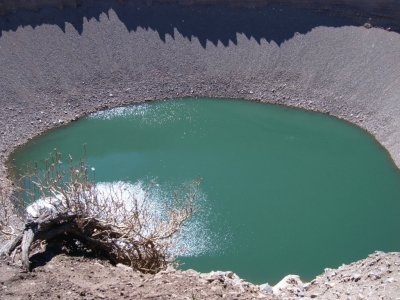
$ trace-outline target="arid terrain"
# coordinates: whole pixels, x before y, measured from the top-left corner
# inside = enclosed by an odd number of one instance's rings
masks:
[[[134,271],[123,265],[113,266],[104,261],[79,257],[72,257],[61,254],[53,257],[45,263],[39,260],[38,265],[31,273],[22,272],[19,268],[4,261],[0,261],[0,299],[7,299],[272,299],[375,299],[400,299],[400,253],[374,253],[366,259],[338,269],[326,269],[324,273],[309,283],[303,283],[295,276],[287,280],[288,284],[274,287],[253,285],[242,280],[231,272],[199,273],[191,270],[185,271],[177,271],[172,268],[155,275],[145,275]]]
[[[372,134],[381,145],[385,147],[396,165],[400,167],[400,34],[393,30],[396,20],[376,14],[352,15],[318,9],[273,5],[257,7],[193,6],[166,5],[143,2],[103,0],[83,0],[78,7],[58,8],[44,7],[36,11],[21,10],[0,16],[0,188],[8,194],[13,189],[6,163],[12,151],[44,131],[66,124],[89,112],[138,102],[183,97],[213,97],[238,98],[290,106],[327,113],[355,124]],[[258,286],[244,283],[232,273],[203,274],[170,270],[154,276],[140,274],[94,259],[47,254],[37,256],[38,264],[33,273],[24,273],[7,259],[0,262],[0,299],[133,299],[211,299],[224,297],[228,299],[308,299],[400,299],[400,253],[376,253],[365,259],[335,270],[328,270],[309,284],[300,283],[296,277],[290,278],[291,285],[281,291],[263,286],[264,293]],[[389,11],[397,11],[391,0]],[[380,9],[385,8],[385,1],[381,1]]]

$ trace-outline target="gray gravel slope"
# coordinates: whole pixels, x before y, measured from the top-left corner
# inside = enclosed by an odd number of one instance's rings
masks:
[[[359,22],[340,17],[325,16],[320,13],[287,8],[227,9],[208,7],[183,8],[172,6],[114,6],[108,11],[106,5],[91,15],[91,3],[78,9],[55,10],[46,9],[36,13],[24,12],[7,17],[9,21],[1,23],[4,28],[14,28],[19,24],[37,24],[35,28],[20,25],[16,30],[3,30],[0,39],[0,100],[2,112],[0,117],[1,135],[0,149],[2,162],[13,147],[47,128],[69,121],[84,112],[92,111],[102,107],[153,99],[189,96],[236,97],[294,106],[329,113],[357,124],[371,133],[385,146],[399,167],[400,159],[400,34],[381,29],[347,25]],[[70,20],[64,23],[48,22],[52,20]],[[257,25],[251,19],[256,19],[262,29],[257,29]],[[296,21],[302,33],[296,33]],[[136,11],[131,19],[129,13]],[[172,19],[175,24],[167,25]],[[141,17],[140,9],[146,18]],[[6,23],[15,25],[6,27]]]

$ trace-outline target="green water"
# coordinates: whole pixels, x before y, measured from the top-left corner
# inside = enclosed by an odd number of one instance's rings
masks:
[[[325,267],[334,267],[362,258],[376,250],[400,251],[400,174],[383,149],[368,134],[357,128],[329,116],[262,104],[231,100],[189,99],[187,100],[164,101],[101,112],[40,137],[16,153],[14,162],[20,173],[26,163],[44,159],[55,147],[64,154],[69,153],[77,159],[81,157],[82,145],[86,144],[88,162],[96,168],[96,181],[109,182],[118,180],[147,182],[155,178],[161,189],[172,190],[201,176],[202,210],[184,237],[188,251],[180,259],[184,268],[192,268],[200,271],[231,270],[248,280],[257,283],[267,282],[274,283],[287,274],[299,274],[307,281],[322,272]]]

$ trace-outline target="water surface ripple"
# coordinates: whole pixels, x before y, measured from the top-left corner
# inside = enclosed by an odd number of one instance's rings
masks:
[[[360,259],[376,250],[400,251],[398,232],[400,225],[400,174],[382,147],[369,135],[360,129],[326,115],[244,101],[201,99],[185,99],[187,100],[161,101],[99,112],[34,140],[14,156],[16,166],[20,171],[27,162],[42,160],[54,148],[79,160],[82,153],[82,144],[86,145],[88,162],[96,168],[98,182],[126,181],[144,184],[156,179],[159,198],[167,197],[182,185],[201,177],[201,211],[180,237],[180,244],[185,251],[180,252],[183,268],[193,268],[200,271],[231,270],[250,281],[274,283],[287,274],[299,274],[307,281],[322,272],[324,267],[334,267]]]

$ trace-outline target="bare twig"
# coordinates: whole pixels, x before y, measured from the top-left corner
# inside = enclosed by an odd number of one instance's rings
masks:
[[[37,203],[35,214],[28,220],[22,237],[15,238],[5,252],[8,256],[21,245],[23,267],[29,270],[29,251],[34,241],[41,240],[47,241],[57,238],[67,241],[78,240],[87,248],[106,257],[115,263],[123,263],[143,272],[155,273],[164,268],[173,261],[170,250],[174,242],[173,238],[192,215],[194,210],[193,199],[196,195],[196,189],[191,189],[183,199],[178,199],[164,204],[162,216],[156,209],[150,199],[151,192],[154,186],[150,185],[140,200],[123,184],[110,186],[108,191],[102,191],[97,188],[89,167],[82,161],[76,165],[69,165],[68,169],[63,166],[61,154],[55,151],[50,159],[46,161],[46,171],[40,171],[37,167],[30,176],[24,177],[24,181],[32,188],[24,193],[30,197],[40,198],[42,206]]]

